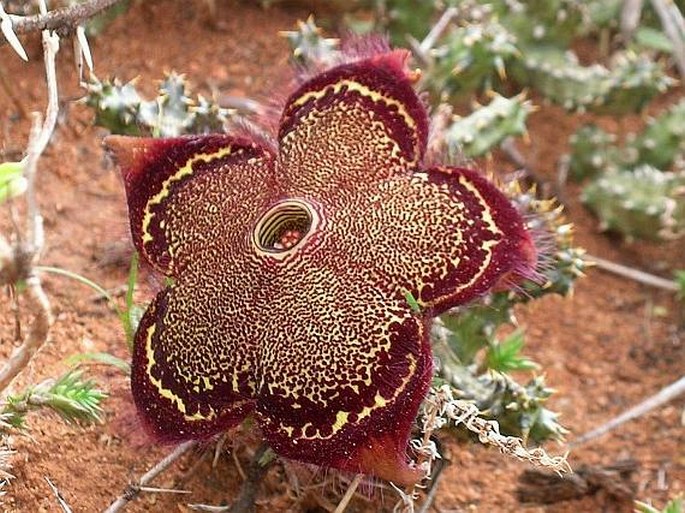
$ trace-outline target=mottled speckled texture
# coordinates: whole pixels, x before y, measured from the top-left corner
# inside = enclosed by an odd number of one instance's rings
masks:
[[[428,130],[427,115],[404,68],[406,53],[396,51],[375,55],[325,71],[305,81],[287,100],[279,127],[277,153],[244,136],[212,135],[161,140],[109,137],[107,143],[117,156],[125,180],[134,244],[146,261],[175,281],[151,303],[136,333],[131,387],[141,416],[152,433],[162,440],[205,438],[235,425],[253,411],[267,442],[282,456],[327,467],[366,473],[407,485],[422,476],[410,463],[406,450],[411,427],[433,373],[428,333],[431,317],[481,295],[510,275],[524,273],[535,265],[535,251],[522,219],[505,196],[476,172],[450,167],[422,168]],[[417,311],[407,302],[410,292],[421,308]]]

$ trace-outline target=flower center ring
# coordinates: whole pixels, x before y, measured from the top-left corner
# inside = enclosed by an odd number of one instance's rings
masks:
[[[287,199],[274,205],[264,213],[256,225],[252,235],[252,241],[259,254],[266,254],[273,257],[281,258],[292,252],[314,233],[320,222],[320,217],[313,206],[304,200]]]

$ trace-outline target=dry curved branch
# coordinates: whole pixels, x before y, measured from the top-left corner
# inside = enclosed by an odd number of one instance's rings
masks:
[[[9,15],[13,29],[16,34],[23,34],[47,30],[54,31],[57,35],[62,36],[69,34],[75,31],[78,26],[88,19],[115,5],[121,0],[91,0],[91,1],[77,4],[45,13],[32,16]],[[7,42],[3,37],[0,41],[0,46]]]
[[[36,275],[32,275],[26,281],[27,286],[26,295],[28,306],[28,310],[34,313],[35,317],[30,329],[23,343],[13,353],[0,372],[0,391],[5,390],[11,382],[26,366],[32,357],[43,344],[47,338],[52,321],[52,316],[48,299],[43,290]]]
[[[49,31],[42,32],[48,94],[48,103],[45,120],[41,122],[40,115],[36,114],[27,149],[27,155],[24,173],[28,183],[26,196],[27,206],[27,223],[25,240],[20,238],[13,248],[3,247],[3,257],[0,261],[0,284],[11,284],[21,280],[26,280],[27,290],[28,311],[34,315],[34,321],[22,345],[15,350],[0,372],[0,391],[4,391],[15,377],[24,369],[33,356],[46,341],[52,321],[52,316],[49,301],[42,288],[40,280],[33,267],[43,247],[43,224],[35,194],[35,181],[38,161],[49,141],[55,128],[59,107],[55,63],[56,55],[59,49],[59,37]]]

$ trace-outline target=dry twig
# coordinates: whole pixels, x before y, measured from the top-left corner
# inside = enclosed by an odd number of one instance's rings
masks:
[[[550,456],[541,448],[526,448],[519,437],[502,435],[499,430],[499,424],[495,421],[485,419],[479,416],[481,412],[472,402],[453,398],[452,390],[448,384],[437,389],[433,389],[426,400],[429,408],[438,408],[440,418],[451,420],[455,425],[463,424],[465,428],[477,435],[479,440],[483,444],[497,447],[502,453],[520,460],[524,460],[534,465],[548,468],[560,474],[571,471],[565,456]]]
[[[662,278],[651,274],[597,257],[587,254],[585,259],[588,263],[596,266],[601,269],[633,280],[646,285],[659,288],[673,292],[676,292],[680,289],[674,281]]]
[[[44,477],[46,481],[54,495],[63,513],[73,513],[71,508],[64,498],[60,491],[51,481],[46,475]]]
[[[617,501],[630,501],[634,498],[636,486],[632,479],[633,475],[638,469],[638,462],[634,460],[624,460],[611,465],[605,466],[584,465],[576,469],[573,474],[562,476],[534,469],[527,469],[520,475],[517,490],[518,500],[523,503],[552,504],[568,500],[578,499],[584,496],[593,494],[602,490]]]
[[[678,7],[673,1],[659,0],[651,0],[651,3],[660,19],[663,28],[672,45],[673,58],[681,76],[685,78],[685,22],[683,16]]]
[[[622,37],[627,41],[631,39],[639,24],[643,7],[643,0],[625,0],[621,9],[620,26]]]
[[[362,474],[357,474],[352,481],[349,486],[341,500],[336,508],[333,513],[343,513],[346,509],[355,492],[362,480],[363,476]]]
[[[262,460],[266,458],[271,450],[267,444],[262,444],[257,450],[254,455],[247,470],[246,478],[241,487],[240,493],[230,510],[231,513],[251,513],[255,511],[255,502],[260,483],[275,460],[272,456],[266,462]]]
[[[641,402],[637,405],[625,411],[601,426],[581,436],[569,444],[572,448],[584,444],[609,432],[626,422],[635,418],[639,417],[685,393],[685,375],[675,382],[663,388],[657,393]]]
[[[23,34],[48,30],[53,31],[59,36],[64,36],[72,33],[86,20],[100,13],[118,3],[121,0],[92,0],[88,2],[78,3],[64,8],[51,11],[32,16],[9,15],[12,25],[13,31],[17,34]],[[5,44],[5,40],[0,38],[0,45]]]
[[[139,479],[137,483],[128,485],[123,492],[103,513],[115,513],[123,510],[129,502],[135,499],[145,486],[166,470],[182,456],[197,445],[197,441],[188,441],[179,445],[168,455],[159,462]]]
[[[26,366],[34,354],[46,341],[52,321],[52,316],[48,299],[42,289],[40,280],[33,268],[43,247],[43,221],[39,210],[35,192],[35,183],[38,161],[50,140],[55,128],[59,108],[59,104],[55,64],[55,58],[59,48],[59,36],[45,29],[42,34],[48,94],[48,103],[45,119],[41,124],[40,115],[36,114],[28,145],[24,174],[27,180],[26,200],[27,204],[27,222],[25,235],[17,234],[17,240],[12,248],[3,238],[0,242],[0,284],[10,285],[22,280],[26,282],[28,311],[35,316],[33,323],[23,343],[13,353],[0,372],[0,391],[5,390],[10,383]],[[44,0],[40,5],[43,12],[48,12]]]

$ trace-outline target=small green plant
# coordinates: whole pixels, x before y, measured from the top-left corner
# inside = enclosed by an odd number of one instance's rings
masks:
[[[532,86],[550,100],[569,110],[583,111],[588,110],[600,113],[617,114],[640,111],[655,97],[675,83],[667,74],[660,63],[643,56],[629,52],[614,54],[611,68],[598,64],[587,66],[580,65],[575,55],[556,47],[537,47],[525,49],[524,56],[517,64],[513,75],[520,84]]]
[[[572,0],[544,0],[529,2],[508,1],[426,2],[424,10],[417,12],[404,1],[384,1],[384,10],[380,12],[378,22],[398,38],[410,33],[415,39],[426,38],[422,44],[413,44],[418,60],[426,70],[422,83],[440,100],[457,100],[493,88],[500,92],[511,91],[511,86],[534,88],[548,99],[572,111],[591,111],[615,114],[639,111],[653,98],[676,82],[666,74],[663,64],[653,57],[653,52],[637,46],[614,53],[608,66],[599,63],[580,65],[577,55],[568,50],[570,42],[577,36],[597,29],[596,19],[601,18],[600,9],[591,9],[585,3]],[[431,22],[450,14],[443,31],[435,35],[428,35]],[[396,23],[406,19],[411,23]]]
[[[339,40],[334,38],[327,38],[323,36],[323,32],[321,28],[317,26],[312,15],[305,22],[299,21],[296,30],[288,31],[283,31],[279,34],[286,39],[292,51],[291,56],[292,61],[297,65],[305,66],[313,62],[323,64],[331,64],[339,55]]]
[[[659,509],[649,504],[637,500],[635,504],[636,508],[636,513],[683,513],[684,509],[683,496],[679,496],[669,501],[663,509]]]
[[[99,421],[102,413],[101,403],[108,395],[100,389],[94,381],[84,378],[84,374],[82,369],[75,368],[70,370],[58,378],[44,381],[37,385],[31,385],[23,393],[7,395],[4,405],[0,406],[0,413],[5,424],[14,428],[24,428],[26,415],[32,411],[47,408],[55,412],[66,422],[73,423],[86,424]]]
[[[582,194],[583,201],[599,217],[601,229],[617,231],[629,238],[642,238],[655,240],[675,238],[685,234],[685,177],[682,165],[685,154],[685,101],[681,101],[649,121],[645,129],[640,134],[629,134],[622,145],[617,144],[615,136],[593,125],[583,125],[571,138],[571,153],[568,158],[570,177],[578,181],[588,180]]]
[[[451,101],[469,98],[475,91],[486,91],[497,87],[506,76],[506,69],[519,52],[514,35],[507,30],[495,19],[486,24],[473,23],[458,27],[448,33],[431,52],[422,83],[430,90],[436,101]]]

